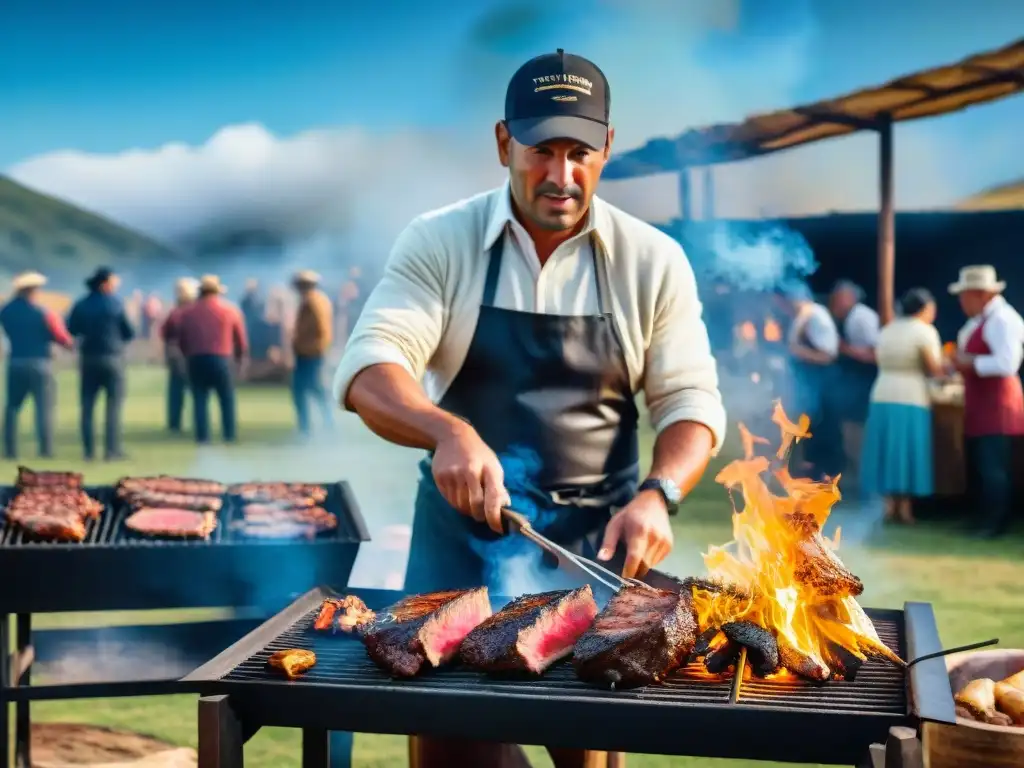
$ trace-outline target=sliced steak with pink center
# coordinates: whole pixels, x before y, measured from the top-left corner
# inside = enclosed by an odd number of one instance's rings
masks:
[[[460,650],[461,659],[468,666],[490,672],[525,671],[540,674],[557,661],[569,655],[577,639],[588,629],[598,612],[589,584],[579,589],[555,591],[519,597],[475,628],[465,639]]]
[[[690,590],[679,593],[635,586],[627,586],[619,590],[596,619],[590,629],[581,636],[574,646],[573,663],[578,676],[583,680],[605,686],[628,688],[643,686],[663,679],[683,664],[694,647],[697,635],[697,620]]]
[[[398,677],[410,677],[419,673],[425,661],[435,668],[447,662],[454,656],[465,637],[483,621],[493,615],[486,587],[469,590],[455,590],[410,596],[377,614],[376,620],[362,628],[360,633],[371,659],[383,669]]]

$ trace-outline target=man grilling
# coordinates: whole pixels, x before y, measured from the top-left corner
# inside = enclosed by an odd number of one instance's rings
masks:
[[[37,291],[47,283],[46,277],[37,272],[28,272],[16,276],[11,283],[15,294],[0,310],[0,323],[9,341],[9,354],[7,363],[6,396],[3,420],[4,458],[11,461],[17,458],[18,417],[22,406],[28,397],[32,397],[35,409],[35,424],[38,452],[41,458],[53,457],[53,413],[55,406],[56,385],[52,369],[52,344],[58,344],[68,349],[73,348],[73,340],[60,316],[39,304]]]
[[[977,535],[984,538],[998,538],[1007,532],[1011,516],[1011,459],[1013,438],[1024,433],[1024,394],[1018,372],[1024,358],[1024,319],[1001,297],[1006,283],[998,279],[995,268],[987,264],[961,268],[958,281],[949,286],[950,293],[958,297],[961,308],[969,319],[958,335],[958,351],[953,364],[964,378],[964,430],[969,490],[979,515]]]
[[[422,465],[405,589],[411,593],[476,586],[488,580],[479,544],[502,537],[502,508],[515,498],[533,498],[540,531],[581,556],[609,561],[629,577],[659,563],[673,547],[669,518],[699,479],[724,433],[725,416],[692,269],[677,242],[593,195],[612,146],[607,80],[591,61],[559,51],[530,60],[513,75],[506,93],[505,118],[495,126],[498,159],[510,171],[507,185],[415,219],[397,239],[383,277],[370,296],[347,345],[335,382],[336,398],[385,440],[429,451]],[[527,765],[518,747],[422,739],[418,746],[419,765]],[[643,388],[657,437],[650,476],[640,485],[635,394]],[[511,457],[525,451],[538,458],[536,474],[505,487]],[[578,755],[559,754],[555,764],[571,765]]]
[[[109,268],[101,267],[85,281],[88,293],[73,306],[67,321],[68,330],[78,341],[80,361],[80,426],[84,458],[91,461],[95,454],[94,416],[96,403],[101,393],[105,398],[104,445],[105,460],[111,461],[124,458],[122,447],[122,414],[126,390],[125,359],[126,346],[136,336],[122,302],[116,294],[119,283],[119,277]]]
[[[198,281],[192,278],[182,278],[175,283],[176,305],[169,314],[160,330],[168,373],[167,408],[167,427],[173,433],[180,433],[182,429],[182,421],[186,392],[188,385],[186,361],[178,340],[181,318],[185,310],[193,304],[198,294]]]

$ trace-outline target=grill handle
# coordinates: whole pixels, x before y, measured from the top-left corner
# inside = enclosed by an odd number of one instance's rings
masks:
[[[999,639],[995,638],[966,645],[941,650],[933,653],[929,653],[910,660],[906,665],[908,669],[920,662],[962,652],[971,651],[999,644]]]

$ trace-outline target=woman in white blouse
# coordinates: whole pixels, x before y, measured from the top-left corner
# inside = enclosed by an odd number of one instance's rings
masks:
[[[932,422],[928,378],[943,376],[941,341],[934,324],[936,310],[933,296],[922,287],[907,292],[901,300],[901,315],[881,330],[876,350],[879,372],[872,391],[862,454],[862,487],[867,494],[883,496],[886,504],[886,518],[913,524],[912,499],[930,496],[933,492]]]

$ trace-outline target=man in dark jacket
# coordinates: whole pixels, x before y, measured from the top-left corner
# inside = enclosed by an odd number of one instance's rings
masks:
[[[36,435],[40,457],[52,457],[53,419],[56,387],[52,370],[51,345],[55,343],[70,349],[73,343],[60,317],[37,303],[37,291],[47,282],[44,276],[35,271],[18,275],[13,281],[14,295],[0,311],[0,323],[9,341],[9,356],[7,368],[6,397],[3,421],[4,458],[8,460],[17,458],[17,425],[20,409],[29,395],[34,399]]]
[[[79,342],[80,364],[80,425],[85,459],[94,459],[94,417],[95,405],[100,393],[105,393],[105,414],[104,447],[106,461],[124,458],[121,444],[122,432],[122,411],[126,392],[125,359],[125,347],[134,337],[134,331],[127,317],[123,303],[115,294],[120,279],[108,268],[99,268],[86,282],[88,293],[74,305],[68,319],[68,330]]]

